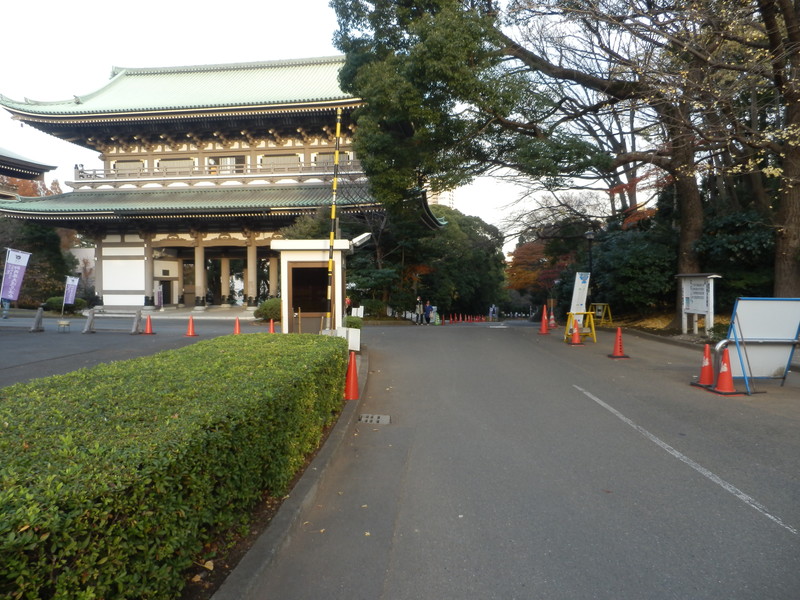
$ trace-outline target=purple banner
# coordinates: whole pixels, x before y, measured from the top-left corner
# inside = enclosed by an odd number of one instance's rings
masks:
[[[75,299],[78,285],[79,279],[78,277],[72,277],[68,276],[66,279],[66,284],[64,296],[64,304],[74,304]]]
[[[17,301],[28,261],[30,253],[8,248],[2,284],[0,291],[0,298],[11,301]]]

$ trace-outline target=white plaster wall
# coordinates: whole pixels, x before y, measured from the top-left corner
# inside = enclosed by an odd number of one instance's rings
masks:
[[[133,260],[115,260],[104,259],[103,264],[103,292],[104,300],[108,295],[120,290],[132,291],[136,291],[144,296],[145,270],[143,261]],[[140,298],[138,303],[142,303],[142,298]]]
[[[102,251],[103,258],[114,256],[137,256],[144,257],[144,249],[141,247],[104,247]]]

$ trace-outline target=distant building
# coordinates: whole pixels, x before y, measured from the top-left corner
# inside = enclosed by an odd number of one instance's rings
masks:
[[[0,148],[0,175],[18,179],[35,180],[44,180],[44,173],[57,168],[55,167],[41,164],[27,158],[21,156],[7,149]],[[15,186],[0,182],[0,198],[11,198],[15,197],[17,190]]]
[[[428,203],[432,205],[437,204],[445,206],[452,209],[454,208],[455,200],[454,190],[448,190],[446,191],[434,193],[430,192],[428,194]]]

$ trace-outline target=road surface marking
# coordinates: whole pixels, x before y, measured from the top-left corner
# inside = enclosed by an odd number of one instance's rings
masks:
[[[611,406],[592,394],[577,385],[572,385],[578,390],[644,436],[649,440],[659,446],[673,456],[684,463],[737,498],[791,533],[797,535],[798,531],[767,511],[765,507],[753,498],[707,469],[681,453],[659,438],[642,427],[638,425]]]

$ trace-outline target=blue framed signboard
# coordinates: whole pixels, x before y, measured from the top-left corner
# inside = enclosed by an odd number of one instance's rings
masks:
[[[751,394],[750,379],[781,379],[783,384],[788,373],[796,344],[800,335],[800,298],[738,298],[735,305],[728,334],[728,345],[732,346],[730,355],[732,377],[744,378],[747,392]]]

